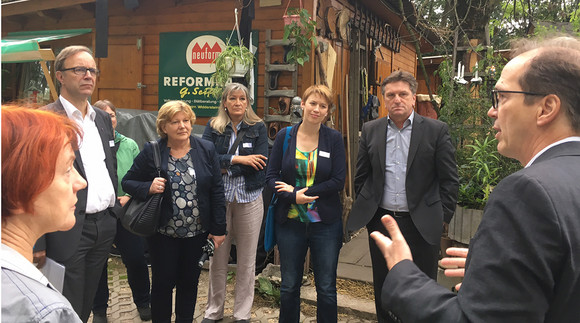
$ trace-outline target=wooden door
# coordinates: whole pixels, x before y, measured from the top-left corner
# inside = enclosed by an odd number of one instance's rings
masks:
[[[97,83],[97,89],[96,97],[98,100],[105,99],[110,100],[117,108],[142,109],[143,67],[143,55],[142,42],[136,40],[131,44],[110,44],[108,48],[108,58],[99,58],[97,63],[101,73]]]

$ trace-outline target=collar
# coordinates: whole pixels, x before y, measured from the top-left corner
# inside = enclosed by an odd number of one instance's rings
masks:
[[[71,102],[67,100],[61,95],[60,94],[59,98],[67,115],[70,119],[76,119],[81,120],[83,119],[82,114]],[[87,100],[87,115],[90,119],[90,120],[94,122],[96,114],[96,113],[92,107],[92,106]]]
[[[549,149],[555,146],[568,142],[580,142],[580,136],[571,136],[558,141],[551,144],[547,146],[539,152],[526,164],[525,168],[531,166],[536,159]]]
[[[403,124],[403,127],[413,124],[415,112],[413,111],[408,118]],[[394,126],[394,121],[391,120],[389,115],[387,115],[387,120],[388,124],[393,124]]]
[[[10,247],[2,243],[1,246],[1,267],[7,269],[12,270],[30,278],[37,281],[46,286],[51,286],[49,287],[54,288],[49,282],[47,278],[27,259],[19,253]]]

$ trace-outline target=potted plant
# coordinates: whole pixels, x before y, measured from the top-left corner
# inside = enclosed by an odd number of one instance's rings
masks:
[[[285,56],[285,61],[291,64],[299,63],[302,67],[305,62],[309,61],[311,49],[317,46],[317,41],[315,33],[316,29],[316,23],[312,18],[306,9],[299,9],[295,8],[289,10],[288,14],[289,19],[284,19],[291,23],[284,25],[284,40],[290,39],[294,40]]]
[[[442,80],[438,93],[442,100],[442,107],[438,118],[449,125],[452,140],[456,147],[456,157],[460,184],[456,212],[449,226],[449,238],[462,243],[468,244],[480,223],[485,205],[494,187],[505,177],[521,168],[518,162],[501,155],[497,152],[497,141],[490,132],[494,121],[486,115],[491,103],[490,98],[487,94],[496,81],[490,73],[483,73],[482,81],[465,85],[457,84],[453,79],[453,64],[449,61],[445,61],[440,64],[437,74]],[[500,73],[504,63],[503,58],[489,55],[484,59],[479,61],[480,72],[491,66],[497,67]]]
[[[255,57],[253,53],[248,48],[243,45],[230,45],[229,40],[225,49],[218,55],[214,61],[216,71],[211,75],[211,83],[212,85],[209,91],[214,97],[218,98],[224,86],[234,77],[247,77],[249,69],[253,68]]]

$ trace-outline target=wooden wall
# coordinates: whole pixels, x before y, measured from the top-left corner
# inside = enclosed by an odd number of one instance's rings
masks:
[[[234,25],[234,7],[240,5],[240,1],[228,0],[184,0],[178,1],[140,0],[139,7],[134,10],[126,10],[122,1],[109,1],[109,46],[122,45],[134,45],[141,38],[142,50],[142,83],[147,86],[142,89],[140,106],[144,110],[158,110],[159,33],[166,32],[231,30]],[[255,0],[255,18],[252,23],[252,29],[259,31],[257,90],[258,115],[263,116],[264,105],[277,106],[273,99],[264,104],[264,47],[266,29],[272,29],[272,38],[280,40],[283,36],[283,24],[281,18],[287,4],[286,0],[282,0],[280,5],[265,7],[261,6],[261,0]],[[2,19],[2,33],[11,31],[91,28],[95,26],[94,13],[82,6],[76,6],[61,10],[63,16],[57,20],[39,16],[34,19],[28,19],[25,24],[16,24],[10,19]],[[377,84],[394,70],[403,69],[416,75],[416,57],[414,47],[403,41],[399,54],[382,47],[375,63],[377,69],[376,80]],[[343,108],[347,105],[345,89],[347,76],[349,72],[350,50],[348,44],[335,40],[328,40],[337,53],[337,62],[332,85],[336,95],[336,107]],[[299,95],[310,85],[317,82],[313,66],[315,56],[313,51],[310,62],[299,68],[299,80],[298,91]],[[68,45],[81,44],[94,48],[94,33],[55,42],[42,43],[52,46],[55,52]],[[123,68],[112,71],[103,69],[101,78],[118,78],[120,82],[129,76]],[[352,7],[347,0],[329,0],[336,9],[346,8],[352,11]],[[310,13],[314,13],[319,0],[303,0],[304,6]],[[278,81],[279,88],[291,86],[291,76],[282,74]],[[282,61],[282,48],[272,50],[272,61]],[[378,86],[369,89],[382,100]],[[344,118],[339,111],[335,111],[335,120]],[[93,102],[100,98],[98,93],[94,93]],[[293,0],[290,6],[297,6],[299,1]],[[379,114],[383,117],[386,113],[382,107]]]

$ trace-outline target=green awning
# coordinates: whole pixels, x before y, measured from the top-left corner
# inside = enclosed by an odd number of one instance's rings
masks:
[[[2,63],[9,63],[26,62],[44,60],[54,60],[54,55],[50,49],[40,49],[39,43],[41,42],[68,38],[92,32],[91,28],[83,29],[56,30],[38,31],[31,31],[15,32],[9,33],[1,39],[1,45]]]

